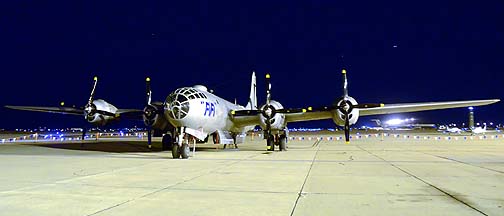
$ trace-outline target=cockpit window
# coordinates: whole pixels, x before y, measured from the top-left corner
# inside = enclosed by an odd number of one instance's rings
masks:
[[[183,89],[178,89],[167,97],[166,102],[166,106],[169,111],[169,116],[174,119],[181,119],[185,117],[188,114],[189,110],[189,102],[188,97],[184,94]],[[189,99],[193,99],[190,96]]]
[[[174,119],[181,119],[185,117],[189,111],[189,100],[203,98],[207,99],[207,96],[199,90],[192,88],[181,88],[176,90],[171,94],[167,97],[165,106],[169,110],[169,116]]]

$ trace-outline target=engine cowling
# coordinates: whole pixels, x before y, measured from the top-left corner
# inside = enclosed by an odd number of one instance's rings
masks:
[[[116,114],[117,110],[117,108],[111,104],[101,99],[97,99],[92,101],[91,106],[86,107],[84,111],[85,111],[85,119],[90,123],[97,126],[103,126],[107,124],[109,122],[117,118]]]
[[[270,102],[270,109],[272,116],[271,120],[270,118],[271,128],[273,130],[280,130],[285,128],[286,124],[285,118],[285,114],[279,113],[275,113],[275,110],[282,109],[283,109],[283,107],[279,102],[272,100]],[[260,124],[261,128],[266,129],[266,123],[267,119],[264,115],[260,115]],[[265,110],[266,105],[262,105],[264,106],[261,106],[260,110]]]
[[[357,105],[357,101],[354,98],[347,96],[346,99],[341,99],[336,101],[335,104],[337,107],[341,107],[342,105],[342,109],[336,109],[332,111],[332,118],[335,124],[339,126],[344,126],[345,124],[345,115],[342,110],[347,110],[348,113],[349,111],[349,124],[352,125],[356,123],[359,117],[359,109],[357,108],[352,108],[352,105]]]
[[[166,118],[164,114],[164,106],[162,102],[153,102],[153,103],[146,106],[143,110],[144,111],[143,120],[145,125],[148,126],[150,125],[153,129],[158,129],[160,130],[165,129],[169,122]]]

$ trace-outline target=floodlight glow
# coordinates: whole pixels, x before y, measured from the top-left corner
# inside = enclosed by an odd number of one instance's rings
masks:
[[[468,107],[468,109],[472,111],[474,108],[472,107]]]
[[[390,119],[392,120],[388,120],[386,123],[386,124],[391,125],[398,125],[404,122],[402,121],[404,120],[398,119]]]

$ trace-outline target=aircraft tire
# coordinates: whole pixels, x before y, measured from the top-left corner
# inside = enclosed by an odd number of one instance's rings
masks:
[[[275,147],[273,136],[270,136],[267,140],[267,146],[269,146],[268,151],[274,151]]]
[[[162,150],[169,150],[173,148],[172,145],[173,147],[173,142],[172,138],[170,134],[164,134],[162,140]]]
[[[177,159],[180,158],[180,153],[178,144],[174,144],[172,147],[172,153],[173,159]]]
[[[187,144],[182,144],[181,148],[180,149],[180,155],[182,158],[183,159],[187,159],[189,158],[190,150],[189,145]]]
[[[286,148],[286,137],[282,135],[281,137],[280,135],[279,144],[279,149],[280,151],[284,151],[288,150]]]

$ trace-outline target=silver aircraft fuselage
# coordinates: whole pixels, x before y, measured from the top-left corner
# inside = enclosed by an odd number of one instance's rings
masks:
[[[205,86],[195,86],[193,87],[186,87],[177,89],[168,96],[164,104],[164,114],[171,124],[176,127],[188,127],[202,132],[207,134],[212,133],[218,130],[240,133],[244,132],[248,127],[237,127],[231,120],[229,114],[231,110],[242,110],[246,107],[234,104],[207,91]]]

